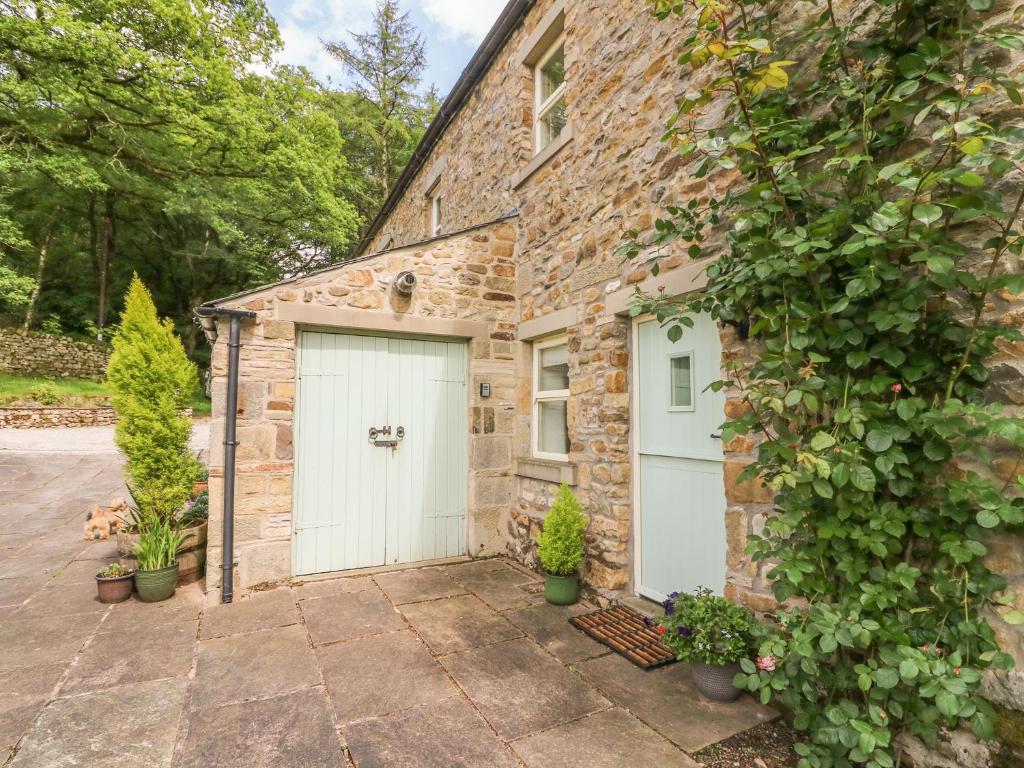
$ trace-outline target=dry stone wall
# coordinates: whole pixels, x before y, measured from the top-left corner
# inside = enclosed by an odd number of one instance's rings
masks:
[[[0,329],[0,370],[12,373],[58,378],[76,378],[100,381],[105,378],[110,352],[108,348],[94,344],[72,340],[66,337],[32,332],[26,334],[12,329]]]
[[[0,428],[19,429],[53,427],[72,427],[109,426],[116,424],[116,415],[112,407],[83,408],[73,408],[38,406],[16,406],[14,407],[0,407]]]

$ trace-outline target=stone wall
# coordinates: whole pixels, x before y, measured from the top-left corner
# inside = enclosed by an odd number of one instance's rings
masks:
[[[83,408],[72,408],[41,406],[18,406],[14,407],[0,407],[0,428],[21,429],[30,428],[108,426],[116,424],[116,415],[112,407]]]
[[[100,381],[105,379],[110,353],[109,348],[94,344],[72,340],[66,337],[32,332],[27,334],[11,329],[0,329],[0,371],[56,378],[76,378]]]
[[[474,556],[505,552],[504,531],[512,498],[511,449],[515,392],[515,347],[508,339],[517,317],[514,290],[515,221],[506,219],[455,236],[351,262],[338,268],[250,294],[225,304],[257,312],[257,321],[243,323],[238,410],[237,488],[235,527],[236,586],[243,588],[291,577],[293,446],[297,331],[304,327],[350,332],[381,331],[469,337],[469,446],[468,545]],[[219,590],[222,558],[223,436],[228,334],[223,330],[215,343],[212,360],[214,410],[211,423],[210,525],[206,588]],[[419,280],[411,298],[400,297],[391,286],[402,270],[412,270]],[[492,396],[486,400],[479,397],[479,382],[492,384]]]

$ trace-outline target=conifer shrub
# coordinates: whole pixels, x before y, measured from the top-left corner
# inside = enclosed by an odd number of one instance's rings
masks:
[[[197,385],[197,371],[189,360],[169,318],[160,320],[149,292],[136,274],[130,285],[106,376],[112,392],[112,402],[118,417],[115,435],[117,445],[125,455],[133,496],[146,515],[168,520],[185,504],[202,469],[189,450],[191,421],[186,412],[191,396]]]
[[[539,540],[538,552],[541,563],[547,573],[557,576],[568,576],[576,573],[585,553],[585,533],[589,520],[582,512],[579,502],[568,486],[562,484],[544,524]]]

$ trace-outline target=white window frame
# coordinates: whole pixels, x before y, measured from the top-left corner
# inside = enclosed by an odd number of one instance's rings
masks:
[[[543,100],[541,94],[543,76],[542,69],[556,53],[559,47],[564,45],[566,37],[563,31],[538,60],[534,68],[534,109],[535,113],[534,126],[534,154],[539,154],[545,147],[541,146],[542,119],[564,95],[566,90],[566,79],[554,90],[548,98]],[[553,137],[552,142],[558,139]]]
[[[565,401],[567,409],[570,389],[541,391],[539,387],[540,371],[540,354],[542,350],[568,344],[568,335],[559,335],[538,341],[533,343],[532,380],[532,421],[531,425],[533,456],[538,459],[564,462],[568,462],[569,454],[561,454],[547,453],[540,450],[540,403],[545,402]],[[568,422],[566,426],[568,441]]]
[[[668,360],[668,412],[694,412],[696,409],[696,404],[697,396],[694,390],[695,374],[694,370],[695,362],[693,349],[670,354]],[[673,374],[672,361],[684,357],[689,358],[690,362],[689,373],[690,384],[691,404],[688,406],[679,406],[673,405]]]
[[[435,188],[429,193],[430,207],[430,217],[431,237],[435,237],[441,234],[442,225],[441,216],[441,211],[442,197],[439,191]]]

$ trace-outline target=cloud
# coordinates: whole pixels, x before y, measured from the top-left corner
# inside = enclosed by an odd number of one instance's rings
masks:
[[[276,58],[278,63],[306,67],[322,80],[329,78],[336,82],[345,79],[346,74],[343,66],[325,51],[321,41],[348,39],[350,31],[362,32],[367,29],[371,21],[375,0],[270,0],[268,5],[279,26],[283,47]]]
[[[505,0],[474,0],[470,3],[463,0],[422,0],[422,11],[430,19],[437,24],[443,37],[452,38],[459,38],[474,44],[479,43],[490,29],[505,4]]]

